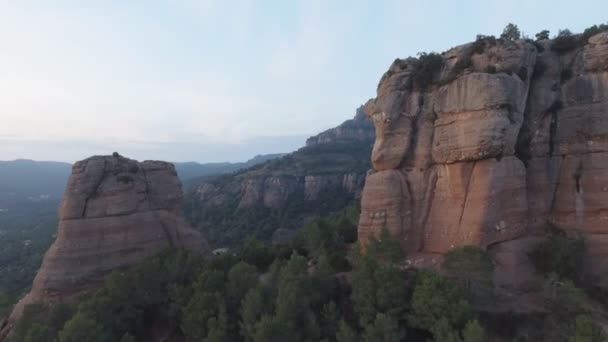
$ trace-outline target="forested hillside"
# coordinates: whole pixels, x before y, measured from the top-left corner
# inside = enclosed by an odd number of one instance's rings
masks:
[[[357,203],[362,189],[366,174],[371,166],[369,157],[372,149],[374,133],[372,124],[364,117],[361,107],[353,118],[336,127],[309,138],[306,146],[294,152],[238,172],[208,179],[192,187],[186,195],[185,213],[191,223],[202,232],[213,247],[231,247],[240,246],[247,238],[252,236],[263,241],[281,240],[286,236],[292,236],[296,231],[316,217],[338,211]]]

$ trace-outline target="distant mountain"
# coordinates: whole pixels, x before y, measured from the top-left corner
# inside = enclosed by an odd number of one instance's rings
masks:
[[[71,171],[71,164],[60,162],[32,161],[31,160],[20,159],[12,161],[0,161],[0,209],[12,204],[17,204],[26,201],[34,202],[41,201],[59,201],[64,191],[67,179]]]
[[[59,162],[44,162],[20,159],[12,161],[0,161],[0,322],[4,308],[2,300],[4,295],[11,301],[18,299],[31,283],[43,255],[55,238],[57,227],[57,210],[64,193],[67,181],[72,169],[72,164]],[[259,155],[245,162],[237,163],[174,163],[185,188],[189,181],[237,171],[280,156],[279,153],[269,155]]]
[[[230,173],[245,169],[272,159],[276,159],[281,157],[285,154],[277,154],[273,154],[257,155],[250,159],[244,162],[231,163],[227,162],[213,163],[181,162],[175,162],[174,164],[179,177],[184,184],[184,188],[186,188],[191,184],[202,181],[206,177]]]
[[[72,165],[68,163],[47,161],[36,161],[24,159],[19,159],[11,161],[0,161],[0,208],[4,208],[7,203],[20,203],[26,200],[31,202],[52,200],[59,201],[63,195],[66,183],[71,171]],[[185,183],[201,177],[235,172],[269,160],[281,157],[284,154],[269,154],[265,155],[258,155],[245,162],[231,163],[206,163],[188,162],[182,163],[178,162],[174,163],[180,179]]]
[[[237,172],[216,177],[208,177],[192,187],[186,194],[186,215],[193,225],[201,230],[213,247],[237,246],[250,236],[263,240],[274,240],[272,235],[289,235],[316,216],[332,213],[354,204],[362,189],[366,174],[371,167],[370,156],[375,135],[373,126],[358,109],[355,117],[334,128],[325,131],[308,139],[305,147],[286,155]]]
[[[354,143],[362,142],[364,143],[374,140],[375,134],[373,127],[370,122],[365,119],[364,107],[360,106],[356,111],[355,117],[353,119],[347,120],[338,126],[320,133],[307,139],[306,146],[311,146],[323,144]]]

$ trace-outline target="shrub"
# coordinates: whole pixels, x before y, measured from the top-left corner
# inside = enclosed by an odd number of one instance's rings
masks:
[[[567,314],[583,312],[586,296],[584,291],[576,286],[570,279],[561,279],[556,273],[552,273],[545,277],[543,288],[543,296],[548,304],[552,306],[552,310],[558,312]]]
[[[586,315],[578,315],[575,320],[571,327],[571,332],[568,338],[567,342],[600,342],[608,340],[608,336],[604,332],[602,328],[596,324],[590,316]]]
[[[401,271],[392,265],[380,263],[369,255],[357,256],[353,265],[351,301],[353,305],[353,309],[357,316],[361,326],[366,326],[372,323],[376,314],[380,312],[390,315],[396,319],[402,318],[407,306],[407,291]]]
[[[501,39],[510,40],[517,40],[521,38],[521,34],[516,24],[510,23],[506,25],[506,26],[503,30],[503,32],[500,37]]]
[[[550,31],[548,30],[543,30],[541,31],[535,35],[537,41],[543,40],[547,40],[551,37],[549,37]]]
[[[391,236],[387,228],[383,225],[379,239],[373,236],[371,237],[367,247],[367,254],[372,257],[381,261],[386,262],[397,263],[403,260],[405,255],[401,245],[399,241]]]
[[[470,55],[463,55],[455,64],[452,70],[452,73],[456,75],[460,75],[465,70],[468,68],[472,67],[472,60]]]
[[[440,54],[432,52],[430,53],[419,53],[417,62],[412,73],[412,79],[414,84],[417,88],[421,90],[425,90],[433,81],[438,73],[441,69],[443,65],[443,59]]]
[[[488,339],[485,331],[476,319],[468,322],[465,327],[462,334],[463,336],[462,342],[486,342]]]
[[[491,36],[479,35],[481,34],[477,35],[476,40],[473,44],[472,47],[472,53],[475,54],[482,54],[485,50],[486,46],[495,46],[496,44],[496,39],[495,37],[490,35]]]
[[[485,36],[479,35],[478,35],[476,40],[473,44],[472,46],[472,50],[474,54],[482,54],[485,50],[486,43],[485,40]]]
[[[560,278],[576,280],[579,274],[585,249],[584,241],[580,238],[574,239],[568,238],[565,233],[555,227],[550,225],[548,228],[550,235],[548,239],[537,246],[529,255],[533,264],[538,271],[546,275],[554,273]]]
[[[378,312],[374,321],[374,322],[365,327],[365,332],[363,338],[363,342],[400,342],[405,336],[405,332],[395,319],[387,315]]]
[[[536,48],[538,52],[543,52],[545,49],[543,45],[538,41],[534,41],[533,43]]]
[[[8,296],[6,295],[1,291],[0,292],[0,321],[9,313],[12,305],[12,303]]]
[[[73,313],[73,308],[66,304],[56,304],[52,306],[38,303],[36,304],[27,305],[20,320],[16,324],[13,334],[13,341],[51,341],[67,320],[69,320]]]
[[[59,340],[63,342],[105,342],[111,340],[109,334],[99,322],[85,314],[79,313],[65,324],[63,329],[59,334]]]
[[[558,35],[553,41],[551,48],[554,51],[559,54],[563,54],[568,52],[576,48],[580,45],[580,40],[575,36],[567,29],[559,31]]]
[[[409,317],[409,321],[412,326],[429,331],[433,331],[436,323],[442,319],[446,319],[450,327],[458,330],[464,327],[466,322],[472,318],[473,313],[461,287],[456,283],[448,279],[434,273],[427,271],[419,271],[416,277],[411,303],[411,313]]]
[[[459,280],[467,290],[471,289],[472,285],[481,285],[486,286],[491,284],[494,267],[491,259],[485,250],[476,246],[462,246],[464,247],[455,248],[451,250],[445,255],[444,266],[451,276]]]
[[[587,42],[589,38],[599,33],[606,31],[608,31],[608,24],[602,24],[598,25],[594,25],[584,30],[582,37],[583,42]]]

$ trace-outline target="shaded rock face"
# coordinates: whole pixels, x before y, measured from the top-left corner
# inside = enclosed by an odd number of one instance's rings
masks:
[[[533,240],[528,238],[550,221],[571,234],[580,234],[587,240],[590,274],[598,274],[608,267],[608,187],[608,31],[591,37],[586,43],[559,55],[550,48],[553,41],[544,41],[533,44],[521,41],[486,42],[483,52],[469,44],[457,47],[442,54],[442,67],[434,75],[430,87],[419,87],[412,81],[416,71],[416,59],[396,60],[379,83],[377,96],[365,105],[365,114],[375,123],[376,139],[371,158],[375,173],[368,175],[362,197],[362,211],[358,233],[363,242],[372,234],[378,234],[383,226],[400,239],[409,252],[444,254],[452,247],[472,244],[486,247],[503,261],[496,267],[515,268],[525,264],[514,256],[529,250]]]
[[[362,106],[357,109],[354,118],[346,121],[337,127],[330,129],[308,139],[306,143],[307,147],[286,156],[284,161],[276,160],[265,163],[220,180],[211,179],[197,185],[191,189],[198,201],[208,208],[223,207],[232,202],[237,201],[239,209],[247,209],[261,205],[266,208],[277,209],[283,207],[291,197],[302,197],[308,201],[316,200],[321,192],[336,191],[344,191],[358,198],[362,190],[367,170],[349,170],[347,166],[341,167],[336,159],[324,164],[316,160],[317,165],[311,165],[310,161],[303,161],[301,155],[309,155],[313,161],[319,155],[325,154],[346,155],[350,152],[342,147],[334,152],[332,146],[370,146],[374,140],[374,129],[372,124],[365,116]],[[368,163],[356,161],[359,165]],[[356,160],[358,156],[348,156]]]
[[[235,247],[244,242],[251,236],[264,241],[273,241],[273,231],[293,231],[302,227],[316,216],[329,214],[354,204],[360,198],[367,173],[371,167],[369,157],[374,140],[374,127],[360,108],[353,119],[347,121],[337,127],[310,138],[305,147],[286,155],[235,173],[205,180],[193,186],[186,196],[186,214],[190,222],[205,234],[212,247]]]
[[[222,207],[237,200],[239,209],[246,209],[258,206],[274,209],[282,208],[293,197],[301,197],[307,201],[316,200],[321,192],[336,191],[344,191],[358,198],[363,187],[367,170],[360,167],[352,171],[348,165],[341,166],[336,158],[345,156],[350,157],[349,163],[365,164],[369,167],[368,162],[357,160],[358,156],[350,153],[344,146],[354,146],[358,150],[363,150],[374,142],[374,129],[372,123],[365,117],[363,106],[357,109],[355,117],[334,128],[330,129],[308,139],[305,148],[285,156],[282,160],[271,161],[222,179],[205,181],[195,186],[193,192],[197,199],[207,208]],[[325,163],[319,158],[333,158]]]
[[[46,253],[40,269],[35,277],[31,291],[16,307],[11,317],[19,317],[24,305],[39,301],[53,301],[68,298],[81,291],[99,285],[107,273],[133,265],[169,247],[184,249],[203,254],[209,253],[206,241],[184,221],[181,212],[182,189],[173,164],[157,161],[139,162],[116,155],[112,156],[95,156],[74,164],[59,212],[59,222],[57,239]]]
[[[351,194],[355,197],[359,197],[365,180],[365,174],[361,173],[343,173],[345,174],[325,175],[285,176],[262,175],[254,177],[240,177],[225,185],[218,185],[211,182],[201,184],[195,187],[193,191],[198,200],[210,209],[223,207],[234,201],[238,202],[238,209],[247,209],[260,206],[272,209],[279,209],[285,206],[289,200],[296,196],[308,201],[316,200],[321,192],[344,191]]]

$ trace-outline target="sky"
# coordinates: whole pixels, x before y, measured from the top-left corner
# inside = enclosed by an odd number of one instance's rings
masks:
[[[474,39],[477,34],[499,34],[507,23],[514,22],[528,36],[547,28],[553,33],[564,27],[576,32],[608,20],[608,1],[515,0],[443,1],[278,0],[274,1],[220,0],[0,0],[0,160],[23,158],[72,162],[96,154],[109,154],[115,151],[132,158],[208,162],[245,160],[257,154],[293,151],[303,145],[307,137],[337,125],[353,116],[356,108],[374,96],[379,79],[394,59],[410,56],[422,51],[442,51]]]

